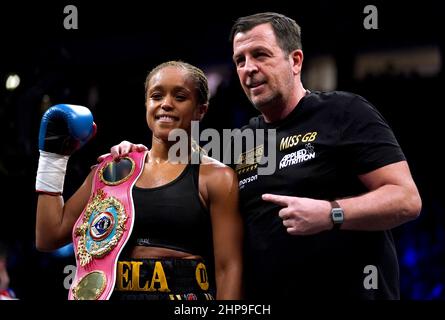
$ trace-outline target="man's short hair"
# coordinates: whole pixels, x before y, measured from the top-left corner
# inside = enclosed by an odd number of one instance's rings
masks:
[[[301,36],[301,28],[294,20],[282,14],[271,12],[265,12],[238,18],[231,29],[230,37],[230,41],[233,42],[235,35],[240,32],[245,32],[250,30],[259,25],[263,24],[270,23],[273,29],[278,44],[283,51],[288,54],[297,49],[302,49]]]

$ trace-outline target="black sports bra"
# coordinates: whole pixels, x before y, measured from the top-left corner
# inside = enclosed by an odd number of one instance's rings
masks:
[[[203,205],[199,197],[199,165],[188,164],[181,174],[174,180],[162,186],[151,188],[141,188],[134,186],[133,191],[133,197],[135,212],[135,220],[133,232],[129,241],[129,245],[151,246],[168,248],[206,257],[211,256],[212,248],[212,235],[209,211]]]

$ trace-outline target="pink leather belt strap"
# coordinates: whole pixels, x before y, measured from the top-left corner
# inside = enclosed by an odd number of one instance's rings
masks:
[[[113,162],[112,157],[108,156],[97,168],[93,179],[92,194],[86,207],[75,223],[72,233],[77,265],[76,274],[69,292],[69,300],[107,300],[111,295],[115,285],[117,260],[132,231],[134,222],[134,208],[132,196],[132,188],[143,170],[147,152],[133,152],[118,162]]]

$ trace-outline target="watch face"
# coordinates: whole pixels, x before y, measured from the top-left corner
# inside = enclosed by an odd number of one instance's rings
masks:
[[[333,208],[332,211],[332,219],[334,223],[342,223],[344,219],[343,214],[343,210],[340,208]]]

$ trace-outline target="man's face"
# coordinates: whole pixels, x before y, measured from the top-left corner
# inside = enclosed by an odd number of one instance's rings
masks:
[[[257,109],[261,111],[266,107],[282,104],[284,105],[295,85],[294,71],[293,66],[293,60],[290,54],[285,54],[279,46],[276,40],[274,32],[270,24],[261,24],[246,32],[240,32],[235,35],[233,43],[233,59],[235,63],[240,81],[244,91],[249,99]]]

